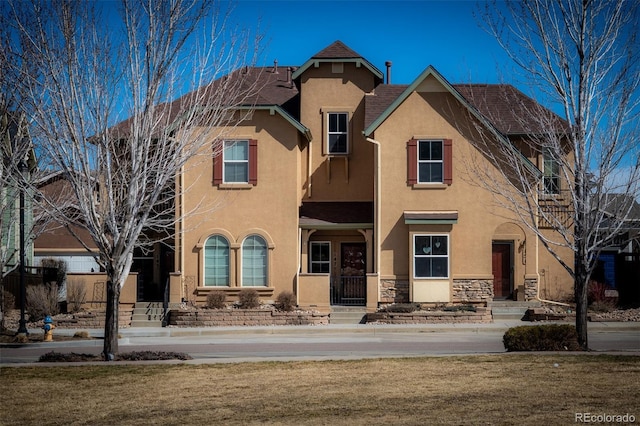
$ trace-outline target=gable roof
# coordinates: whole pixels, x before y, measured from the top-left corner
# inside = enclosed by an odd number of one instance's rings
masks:
[[[363,57],[348,47],[341,41],[338,40],[314,55],[292,74],[294,80],[300,77],[306,70],[312,66],[317,66],[321,63],[342,62],[348,62],[355,63],[357,67],[363,66],[369,70],[377,79],[377,83],[381,82],[383,78],[383,73]]]
[[[431,64],[411,85],[380,85],[376,88],[374,93],[368,95],[365,100],[365,131],[367,135],[372,133],[379,124],[405,99],[409,96],[426,77],[432,75],[460,101],[466,106],[475,109],[483,118],[488,123],[503,135],[508,136],[544,133],[550,127],[533,118],[537,115],[543,115],[551,121],[558,132],[569,131],[569,124],[557,115],[509,84],[449,84]]]
[[[245,67],[235,70],[229,74],[217,79],[206,85],[182,96],[173,101],[158,104],[155,108],[159,111],[158,115],[167,114],[166,122],[171,124],[173,128],[180,126],[180,118],[198,101],[204,99],[205,105],[209,102],[216,107],[228,106],[232,109],[242,109],[267,110],[280,115],[310,140],[311,136],[309,129],[298,121],[299,114],[298,89],[292,82],[290,75],[292,67]],[[128,134],[133,116],[115,125],[112,130],[124,136]],[[228,87],[232,87],[235,96],[229,98],[226,92]],[[220,93],[227,96],[221,102]]]

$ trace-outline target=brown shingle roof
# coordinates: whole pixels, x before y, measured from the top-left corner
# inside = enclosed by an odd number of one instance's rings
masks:
[[[568,123],[557,115],[511,85],[507,84],[457,84],[453,87],[473,106],[495,126],[503,135],[543,134],[549,131],[550,126],[555,127],[558,132],[568,131]]]
[[[234,71],[228,75],[215,80],[207,85],[186,94],[171,102],[159,104],[156,108],[160,114],[167,114],[164,121],[167,123],[171,123],[193,104],[196,98],[204,97],[212,102],[220,103],[220,96],[228,95],[227,91],[233,92],[236,96],[231,98],[227,97],[222,105],[234,106],[239,105],[254,105],[258,106],[271,105],[278,105],[283,107],[288,113],[297,118],[299,114],[299,102],[294,102],[298,95],[298,88],[288,80],[288,67],[282,66],[276,68],[277,72],[272,67],[244,67]],[[120,131],[122,136],[128,134],[132,116],[116,125],[112,130]],[[233,79],[238,86],[228,91],[228,87],[234,87]]]
[[[535,117],[543,116],[548,118],[551,123],[561,131],[565,131],[569,128],[567,122],[514,87],[507,84],[457,84],[453,86],[466,100],[495,126],[503,135],[516,135],[542,133],[550,128]],[[365,97],[365,128],[372,124],[404,91],[409,85],[381,85],[376,88],[374,93]]]
[[[367,128],[404,92],[408,85],[379,85],[373,94],[367,94],[365,97],[365,123],[364,127]]]
[[[333,43],[319,52],[312,56],[312,58],[325,59],[338,59],[359,58],[363,58],[362,56],[348,47],[342,42],[342,41],[338,40]]]

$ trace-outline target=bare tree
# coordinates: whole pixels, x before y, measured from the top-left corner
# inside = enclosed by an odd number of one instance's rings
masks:
[[[628,216],[634,204],[614,202],[613,194],[623,194],[632,200],[639,196],[640,164],[639,154],[640,74],[640,52],[638,38],[639,11],[637,2],[602,0],[518,0],[486,5],[481,14],[487,28],[514,62],[539,102],[532,102],[513,87],[503,85],[499,96],[510,107],[499,116],[487,116],[494,127],[476,125],[474,142],[481,152],[496,164],[503,179],[497,179],[493,171],[476,169],[478,181],[494,193],[501,206],[517,214],[573,279],[576,307],[576,325],[580,347],[587,349],[587,291],[600,251],[620,235],[623,221]],[[485,115],[490,114],[487,105],[492,101],[478,88],[461,86],[459,90]],[[554,105],[564,118],[539,105]],[[496,128],[504,143],[496,144]],[[573,253],[570,260],[562,253]],[[514,147],[519,149],[518,155],[514,155]],[[501,180],[508,185],[496,185]]]
[[[63,171],[75,198],[76,208],[62,211],[51,204],[51,210],[64,217],[59,222],[80,224],[88,230],[99,252],[99,262],[108,276],[104,352],[105,360],[111,360],[118,351],[118,306],[121,289],[130,271],[134,248],[171,236],[177,219],[173,201],[183,190],[176,179],[189,159],[199,155],[210,159],[218,137],[239,119],[237,111],[254,91],[255,82],[249,79],[240,66],[256,61],[258,38],[253,41],[251,33],[226,28],[228,13],[212,0],[122,1],[117,10],[100,10],[101,3],[77,1],[46,1],[14,2],[3,12],[17,35],[12,51],[15,63],[27,62],[35,65],[39,73],[21,76],[21,93],[32,114],[33,132],[54,169]]]

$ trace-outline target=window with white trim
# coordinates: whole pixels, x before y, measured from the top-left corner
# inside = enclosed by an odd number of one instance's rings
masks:
[[[331,250],[330,246],[330,242],[320,242],[314,241],[310,243],[309,269],[310,273],[330,273]]]
[[[266,241],[260,235],[250,235],[243,241],[242,248],[242,286],[267,286],[268,282],[267,280],[268,250]]]
[[[449,235],[416,235],[414,237],[414,248],[413,252],[414,270],[414,278],[448,278],[449,274]]]
[[[560,167],[558,161],[553,156],[552,152],[550,150],[546,150],[543,154],[543,193],[552,195],[560,193]]]
[[[418,183],[443,183],[444,171],[443,140],[418,140]]]
[[[206,240],[204,247],[204,286],[229,286],[229,244],[225,237],[218,235],[213,235]]]
[[[349,114],[342,112],[331,112],[326,114],[327,120],[327,154],[348,154],[348,141],[349,137],[348,130],[348,124]]]
[[[223,183],[249,183],[249,140],[234,140],[232,141],[224,141],[223,160]]]

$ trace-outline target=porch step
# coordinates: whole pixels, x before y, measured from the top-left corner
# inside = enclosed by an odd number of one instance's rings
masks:
[[[542,306],[539,301],[522,302],[506,300],[507,301],[492,301],[487,304],[490,309],[491,307],[492,316],[494,321],[507,320],[522,320],[528,309]]]
[[[364,322],[365,316],[367,312],[366,308],[362,307],[351,307],[333,306],[330,313],[329,318],[329,324],[360,324]]]
[[[143,302],[141,303],[136,303],[133,311],[132,318],[131,327],[161,327],[164,316],[164,311],[162,302]]]

